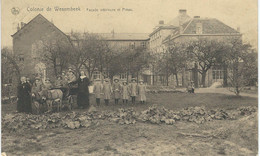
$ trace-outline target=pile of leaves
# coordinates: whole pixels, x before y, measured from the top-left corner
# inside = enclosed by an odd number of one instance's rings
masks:
[[[106,120],[114,122],[121,124],[134,124],[138,121],[139,122],[145,122],[155,124],[173,124],[177,121],[181,121],[194,122],[198,124],[213,120],[237,119],[240,115],[249,115],[257,111],[257,107],[241,107],[236,110],[226,111],[220,109],[216,110],[211,110],[207,111],[204,107],[188,107],[183,109],[179,111],[175,111],[167,109],[163,107],[158,107],[155,105],[148,108],[148,109],[141,112],[137,112],[132,108],[125,109],[121,108],[116,111],[103,111],[99,112],[95,110],[81,113],[76,112],[72,112],[65,114],[54,113],[52,114],[46,113],[41,115],[23,114],[25,113],[6,114],[2,119],[2,130],[15,131],[23,131],[29,129],[41,130],[57,128],[64,128],[75,129],[83,127],[89,127],[98,123],[99,120]]]
[[[63,127],[64,128],[76,129],[82,127],[88,127],[95,123],[93,122],[91,117],[87,115],[73,112],[65,115],[66,116],[61,117],[59,113],[47,114],[39,115],[25,114],[21,113],[13,114],[9,114],[5,115],[2,119],[2,124],[3,130],[16,131],[23,131],[27,129],[43,130],[48,129],[59,128]]]
[[[126,109],[120,108],[121,109],[117,109],[119,110],[112,115],[114,116],[110,116],[109,120],[112,121],[114,121],[120,124],[134,124],[136,123],[136,119],[137,115],[133,108]]]
[[[255,112],[257,112],[257,107],[253,107],[247,106],[249,107],[241,107],[237,109],[240,113],[242,115],[250,115]]]
[[[164,123],[168,124],[172,124],[176,122],[174,121],[180,120],[180,116],[171,110],[170,110],[163,108],[159,108],[155,105],[151,107],[150,107],[146,110],[142,111],[138,117],[139,120],[145,122],[149,122],[155,124]]]

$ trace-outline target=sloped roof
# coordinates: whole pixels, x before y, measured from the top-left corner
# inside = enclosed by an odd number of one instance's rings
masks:
[[[21,32],[29,25],[34,21],[38,19],[39,18],[41,18],[45,20],[50,24],[57,30],[63,34],[66,35],[66,34],[57,27],[51,22],[42,15],[40,14],[39,14],[36,16],[30,21],[26,24],[25,22],[25,25],[23,27],[12,35],[11,36],[13,37],[17,34]]]
[[[167,23],[167,25],[179,26],[183,23],[187,22],[191,20],[191,17],[186,14],[184,15],[179,15],[172,20]],[[182,22],[182,23],[179,22],[183,21]]]
[[[183,26],[184,30],[183,34],[196,34],[196,25],[197,23],[201,23],[202,25],[202,34],[237,34],[235,33],[239,34],[239,32],[225,24],[218,20],[214,18],[193,18],[192,21],[188,22],[185,23],[186,26]]]
[[[147,33],[96,33],[99,35],[103,37],[104,39],[109,40],[148,40],[149,38],[149,34]]]
[[[175,29],[178,27],[171,25],[164,25],[160,26],[153,31],[153,32],[148,35],[151,36],[157,32],[162,29]]]
[[[183,31],[181,34],[179,28],[175,30],[172,34],[169,35],[163,40],[166,41],[172,38],[172,37],[176,37],[182,35],[182,34],[187,35],[195,35],[196,33],[196,25],[197,23],[201,23],[202,25],[202,34],[200,35],[237,35],[241,35],[239,32],[232,28],[220,21],[214,18],[194,18],[189,21],[185,22],[182,26]]]
[[[106,40],[111,41],[127,41],[132,40],[132,41],[136,40],[134,41],[141,40],[148,40],[149,38],[149,34],[147,33],[92,33],[95,34],[101,37]],[[71,33],[66,33],[72,40],[74,39],[72,35],[71,37]],[[85,33],[79,33],[80,37],[84,38],[83,37],[83,34]]]

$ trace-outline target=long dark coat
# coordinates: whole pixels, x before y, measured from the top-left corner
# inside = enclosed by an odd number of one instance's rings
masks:
[[[77,103],[79,107],[88,108],[89,106],[89,90],[88,86],[90,85],[90,82],[88,78],[86,77],[82,79],[80,78],[79,77],[76,81],[69,83],[72,84],[78,84],[77,95]]]
[[[30,83],[29,85],[26,81],[26,83],[21,83],[18,85],[17,92],[18,101],[17,102],[17,110],[18,112],[22,112],[31,113],[32,112],[31,97],[31,88]]]

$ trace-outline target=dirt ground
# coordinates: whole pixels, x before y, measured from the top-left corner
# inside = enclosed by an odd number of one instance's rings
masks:
[[[105,120],[99,120],[96,124],[89,127],[71,130],[62,128],[42,131],[26,131],[22,133],[12,133],[2,132],[2,152],[6,152],[7,155],[168,155],[246,155],[256,155],[258,146],[257,133],[257,113],[248,116],[244,116],[236,120],[215,120],[201,124],[180,121],[172,125],[143,123],[138,122],[130,125],[123,125]],[[149,94],[147,104],[143,105],[139,104],[133,105],[114,105],[106,106],[102,106],[97,110],[105,110],[103,109],[115,110],[122,107],[133,107],[137,111],[141,111],[154,104],[170,109],[177,110],[187,107],[198,106],[204,106],[208,109],[214,109],[219,108],[227,110],[232,110],[242,106],[257,106],[257,99],[246,97],[237,97],[228,95],[212,94],[195,94],[175,93],[173,94],[167,93],[161,94]],[[15,104],[2,105],[2,115],[14,112]],[[95,102],[92,96],[91,103]],[[81,110],[75,109],[79,113]]]

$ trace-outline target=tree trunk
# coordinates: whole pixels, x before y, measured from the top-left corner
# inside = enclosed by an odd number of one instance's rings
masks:
[[[227,78],[228,80],[227,76],[228,72],[227,74],[227,67],[228,66],[224,65],[224,69],[222,70],[224,70],[223,77],[223,86],[225,87],[229,86],[228,85]]]
[[[168,87],[168,83],[169,79],[168,81],[169,77],[168,69],[167,68],[166,79],[166,84]]]
[[[176,80],[176,86],[179,87],[178,76],[176,72],[175,76]]]
[[[205,83],[206,75],[207,71],[202,71],[202,75],[201,73],[202,77],[202,83],[203,87],[206,87]]]

